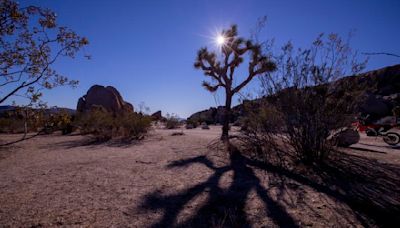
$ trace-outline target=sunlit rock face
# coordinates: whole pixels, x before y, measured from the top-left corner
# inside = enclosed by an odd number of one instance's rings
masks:
[[[116,113],[127,112],[133,112],[134,110],[133,105],[129,103],[124,101],[122,97],[116,88],[109,86],[105,87],[100,85],[94,85],[89,89],[87,93],[78,100],[77,107],[77,112],[85,112],[90,110],[94,107],[101,107],[110,112]]]

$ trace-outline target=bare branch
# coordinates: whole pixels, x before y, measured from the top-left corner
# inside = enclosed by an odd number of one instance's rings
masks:
[[[361,54],[368,55],[384,55],[396,57],[400,58],[400,55],[395,54],[391,53],[383,52],[364,52]]]

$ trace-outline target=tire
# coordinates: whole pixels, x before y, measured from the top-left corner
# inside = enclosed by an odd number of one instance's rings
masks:
[[[398,133],[390,132],[388,133],[384,136],[383,137],[384,142],[388,144],[389,145],[393,146],[399,144],[400,142],[400,135]]]

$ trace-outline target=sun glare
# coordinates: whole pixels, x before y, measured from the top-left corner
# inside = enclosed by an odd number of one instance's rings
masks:
[[[217,39],[216,40],[217,44],[221,46],[225,44],[225,37],[221,35],[218,35]]]

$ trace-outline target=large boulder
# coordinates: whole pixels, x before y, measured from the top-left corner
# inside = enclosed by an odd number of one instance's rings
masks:
[[[337,146],[342,147],[348,147],[359,142],[360,138],[359,132],[353,129],[349,128],[347,129],[346,129],[337,134],[337,135],[333,138],[337,140]]]
[[[77,108],[77,112],[86,112],[90,110],[94,107],[102,106],[106,110],[110,112],[116,113],[127,112],[133,112],[134,110],[133,105],[129,103],[124,101],[117,89],[111,86],[106,87],[98,85],[94,85],[87,91],[86,95],[82,96],[78,101]]]

